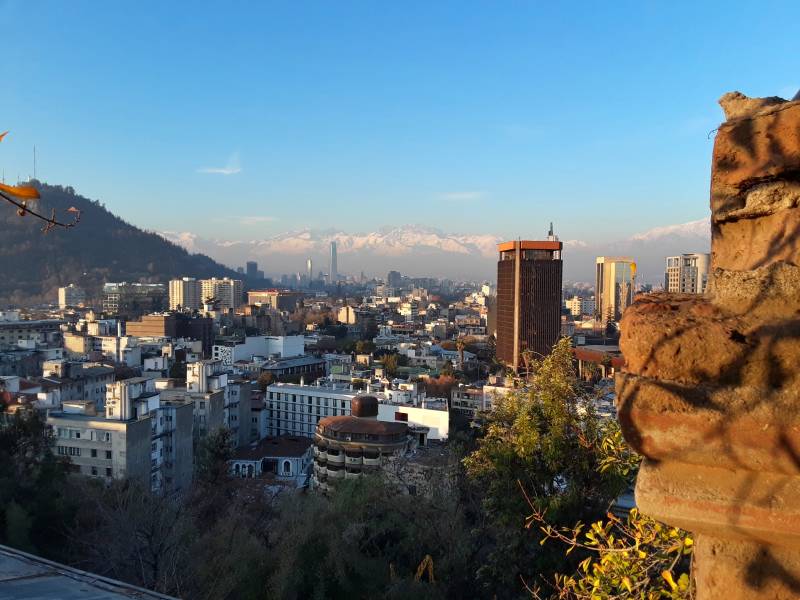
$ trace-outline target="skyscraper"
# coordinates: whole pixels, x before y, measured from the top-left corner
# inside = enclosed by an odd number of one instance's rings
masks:
[[[257,278],[258,274],[258,265],[256,261],[246,261],[246,277],[253,279]]]
[[[497,338],[496,351],[497,357],[515,370],[519,371],[523,352],[530,350],[537,359],[550,353],[560,334],[561,293],[562,285],[562,264],[561,253],[563,245],[552,233],[552,225],[549,239],[545,241],[515,241],[498,244],[499,255],[497,283],[496,316]]]
[[[596,285],[595,289],[596,309],[602,324],[605,325],[609,322],[620,322],[624,309],[632,303],[636,264],[631,257],[596,257]]]
[[[329,273],[329,284],[335,284],[338,280],[337,250],[335,241],[330,241],[330,250]]]
[[[309,286],[313,281],[313,263],[311,258],[309,258],[308,257],[306,267],[307,271],[307,275]]]
[[[702,294],[706,290],[710,260],[710,254],[702,253],[700,254],[685,254],[666,258],[665,283],[665,290],[672,293],[679,293]]]

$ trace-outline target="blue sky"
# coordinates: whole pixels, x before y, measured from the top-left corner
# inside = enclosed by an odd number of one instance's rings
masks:
[[[459,233],[494,233],[510,237],[536,237],[553,219],[562,238],[598,241],[618,239],[653,227],[706,217],[711,140],[706,136],[722,119],[716,101],[723,92],[738,89],[749,95],[792,95],[800,86],[797,59],[800,3],[622,2],[440,2],[198,3],[0,0],[3,37],[0,130],[12,130],[0,147],[0,162],[7,180],[32,173],[32,145],[37,145],[39,179],[71,186],[142,227],[230,239],[252,239],[304,227],[366,231],[393,224],[420,223]]]

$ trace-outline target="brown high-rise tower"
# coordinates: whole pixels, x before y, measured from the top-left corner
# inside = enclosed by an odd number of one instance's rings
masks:
[[[518,372],[523,351],[528,350],[533,352],[533,357],[539,359],[549,354],[560,335],[562,287],[562,266],[561,253],[563,245],[552,233],[552,225],[548,241],[515,241],[498,244],[499,255],[497,283],[497,338],[496,351],[497,357]]]

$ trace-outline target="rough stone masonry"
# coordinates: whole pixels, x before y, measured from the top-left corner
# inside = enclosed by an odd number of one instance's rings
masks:
[[[723,597],[727,600],[800,598],[800,102],[773,98],[751,99],[735,91],[720,99],[727,120],[718,128],[713,152],[711,186],[712,272],[706,297],[658,293],[638,298],[625,314],[621,324],[621,346],[627,365],[616,381],[620,419],[627,441],[645,457],[638,478],[635,497],[642,512],[696,534],[695,573],[698,600]]]

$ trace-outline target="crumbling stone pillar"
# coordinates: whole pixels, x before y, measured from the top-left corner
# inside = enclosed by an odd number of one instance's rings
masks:
[[[711,184],[712,272],[706,297],[660,293],[641,297],[627,310],[621,324],[621,346],[627,365],[616,381],[620,421],[627,441],[645,457],[637,480],[636,497],[641,511],[696,534],[695,567],[698,599],[723,598],[727,600],[800,598],[800,102],[787,102],[778,98],[752,99],[733,92],[720,100],[728,120],[719,127],[713,151]]]

